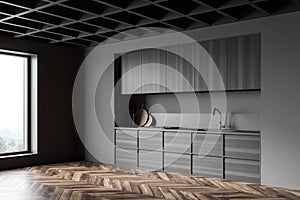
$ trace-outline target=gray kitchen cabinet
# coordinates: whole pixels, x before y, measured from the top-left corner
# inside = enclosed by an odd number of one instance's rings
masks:
[[[223,154],[223,137],[222,135],[202,134],[193,134],[192,141],[192,153],[194,154],[216,156],[222,156]]]
[[[121,75],[122,73],[121,82],[121,92],[122,94],[126,94],[141,93],[141,86],[142,82],[141,75],[141,51],[134,51],[126,53],[120,58],[122,59],[121,64]]]
[[[260,34],[251,34],[253,35],[248,35],[241,38],[241,49],[242,54],[241,58],[242,58],[241,64],[242,68],[242,89],[260,89],[261,87],[261,47]]]
[[[226,60],[227,70],[227,74],[226,87],[229,91],[230,90],[242,89],[241,79],[242,73],[241,74],[242,65],[240,61],[241,59],[241,54],[240,43],[241,37],[233,37],[227,39],[226,42],[227,43],[226,50],[227,62]]]
[[[191,155],[180,154],[174,153],[164,153],[164,170],[167,171],[183,173],[187,174],[191,174]]]
[[[115,140],[117,148],[118,147],[125,148],[136,149],[137,147],[137,141],[138,137],[137,134],[137,130],[123,129],[125,130],[116,130],[116,136],[115,134],[116,142]]]
[[[162,150],[163,145],[162,143],[163,139],[162,136],[162,132],[160,131],[154,131],[140,130],[139,133],[139,147],[140,149],[149,150],[153,150],[157,151],[158,150]]]
[[[141,86],[142,86],[141,93],[162,93],[166,92],[166,87],[165,89],[166,81],[166,52],[158,49],[144,49],[146,50],[142,50],[142,75],[141,81],[142,79]]]
[[[217,40],[214,40],[209,42],[209,52],[212,57],[213,61],[213,65],[210,66],[216,66],[212,68],[210,70],[210,84],[209,89],[213,91],[223,90],[227,88],[225,86],[227,77],[226,74],[226,68],[227,70],[226,61],[226,39],[221,39]]]
[[[225,156],[227,157],[242,158],[246,159],[259,160],[260,158],[260,138],[259,136],[241,135],[225,135]]]
[[[191,133],[189,132],[173,132],[169,131],[171,132],[165,132],[164,135],[164,150],[168,152],[185,153],[190,153],[191,151]]]
[[[115,157],[116,158],[115,161],[116,165],[121,167],[136,168],[138,165],[137,161],[138,159],[137,154],[137,150],[128,149],[116,148],[115,153],[116,154]]]
[[[195,69],[200,70],[200,74],[195,72],[195,91],[215,91],[224,90],[227,78],[226,73],[227,68],[226,61],[226,39],[218,39],[214,40],[201,42],[198,44],[202,47],[195,47],[197,54],[195,57]]]
[[[233,159],[225,158],[225,179],[236,181],[248,182],[255,183],[260,183],[260,166],[259,161],[254,161],[237,159]]]
[[[209,41],[207,41],[199,43],[199,45],[194,45],[195,53],[194,60],[195,58],[194,65],[194,90],[197,91],[208,91],[208,84],[209,86],[211,81],[210,76],[210,70],[213,63],[210,54],[208,53],[210,44]]]
[[[260,89],[261,85],[261,60],[260,35],[258,34],[249,35],[236,37],[226,39],[226,58],[227,69],[226,90],[239,90]]]
[[[165,49],[167,52],[167,64],[168,66],[166,70],[166,82],[168,87],[167,90],[169,92],[189,92],[193,91],[194,83],[194,62],[195,58],[194,57],[194,44],[183,44],[181,45],[177,45],[166,47]]]
[[[260,137],[259,133],[253,132],[240,131],[229,132],[218,134],[209,131],[205,132],[187,129],[178,130],[145,128],[115,128],[115,162],[117,166],[126,167],[138,167],[153,170],[160,170],[190,174],[191,173],[198,176],[209,177],[254,183],[260,183]]]
[[[222,157],[213,157],[205,156],[193,155],[193,159],[192,168],[193,175],[208,177],[217,178],[223,179],[223,161]]]
[[[157,151],[151,151],[143,150],[139,150],[139,167],[142,168],[152,170],[162,170],[163,166],[163,152]]]
[[[200,46],[193,44],[186,44],[164,47],[163,50],[155,49],[147,49],[135,51],[127,53],[122,56],[121,75],[127,74],[121,81],[122,85],[121,94],[143,93],[148,94],[155,93],[176,92],[208,91],[231,90],[252,90],[261,88],[261,47],[260,34],[249,35],[218,39],[200,42]]]
[[[207,52],[200,51],[198,46],[197,56],[195,56],[195,66],[202,70],[202,76],[195,72],[195,91],[207,91],[207,89],[212,91],[225,89],[226,90],[244,90],[261,89],[261,59],[260,34],[253,34],[249,35],[241,36],[213,40],[201,42],[199,43]],[[220,78],[217,77],[218,73],[213,69],[218,69],[224,84],[224,88],[222,88],[222,83]],[[206,55],[210,55],[211,59]],[[206,83],[203,81],[206,80]]]

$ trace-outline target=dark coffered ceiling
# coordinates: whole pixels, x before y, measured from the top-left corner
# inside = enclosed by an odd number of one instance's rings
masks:
[[[300,10],[300,0],[0,0],[0,34],[7,35],[17,38],[32,39],[55,44],[86,47],[96,45],[104,41],[117,33],[121,33],[111,41],[125,40],[131,38],[136,38],[151,34],[160,34],[146,27],[162,27],[180,31],[228,23],[291,12]],[[138,31],[123,33],[121,32],[139,27]]]

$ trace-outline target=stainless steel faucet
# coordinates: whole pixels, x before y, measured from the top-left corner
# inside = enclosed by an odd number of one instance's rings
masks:
[[[225,127],[222,123],[222,115],[221,111],[217,108],[215,107],[213,110],[213,117],[216,113],[217,111],[219,114],[219,128],[220,130]]]

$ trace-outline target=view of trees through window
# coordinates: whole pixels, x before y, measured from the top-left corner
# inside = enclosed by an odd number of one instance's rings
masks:
[[[26,143],[25,125],[26,113],[25,111],[26,107],[26,74],[27,58],[25,57],[6,54],[0,54],[0,154],[18,152],[27,150]]]

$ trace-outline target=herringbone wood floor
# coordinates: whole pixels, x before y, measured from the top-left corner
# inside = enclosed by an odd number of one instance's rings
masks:
[[[220,199],[224,200],[231,199],[264,199],[268,200],[289,199],[300,199],[300,191],[290,190],[282,188],[269,187],[260,185],[240,183],[222,180],[185,175],[177,173],[153,172],[143,170],[135,169],[126,170],[102,164],[86,162],[74,162],[69,163],[35,166],[22,169],[4,171],[0,172],[0,199],[7,199],[11,200],[26,199],[30,200],[41,199],[120,199]]]

